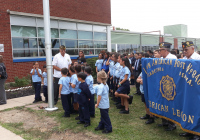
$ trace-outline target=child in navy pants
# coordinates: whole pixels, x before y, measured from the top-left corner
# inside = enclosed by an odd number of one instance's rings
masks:
[[[78,80],[78,81],[82,82],[79,85],[78,95],[79,111],[79,117],[80,121],[76,123],[79,124],[85,124],[84,127],[86,127],[90,126],[90,120],[89,105],[89,101],[91,97],[91,93],[87,84],[85,81],[85,80],[87,76],[85,73],[81,72],[77,74]]]
[[[30,73],[31,73],[32,77],[32,80],[35,91],[35,100],[32,102],[35,103],[41,101],[42,101],[42,99],[40,95],[41,85],[41,78],[42,72],[40,68],[39,70],[39,63],[38,62],[34,62],[33,64],[33,68]]]
[[[112,132],[112,127],[108,112],[109,112],[109,106],[110,108],[109,101],[109,88],[107,84],[106,85],[107,75],[104,71],[100,71],[99,73],[98,71],[97,77],[97,81],[101,83],[98,87],[97,96],[97,104],[95,105],[96,109],[98,107],[100,109],[101,119],[98,126],[95,129],[96,131],[101,130],[103,130],[102,133],[108,133]]]

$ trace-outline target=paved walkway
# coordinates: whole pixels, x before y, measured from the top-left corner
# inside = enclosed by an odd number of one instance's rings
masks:
[[[28,96],[17,98],[7,100],[7,104],[1,105],[0,106],[0,111],[11,108],[22,106],[24,106],[32,103],[34,99],[34,95],[30,95],[32,96]],[[6,129],[1,126],[0,127],[0,140],[24,140],[23,138]]]
[[[34,102],[34,96],[36,95],[30,95],[32,96],[27,96],[18,98],[10,99],[7,100],[7,104],[1,105],[0,106],[0,111],[11,108],[23,106],[27,105],[32,104],[33,100]],[[24,140],[24,139],[10,131],[6,129],[1,126],[0,127],[0,140]],[[98,84],[93,85],[95,86]]]
[[[0,134],[1,140],[25,140],[23,138],[6,129],[1,126],[0,127]]]
[[[17,98],[9,99],[7,100],[7,104],[1,105],[0,106],[0,111],[3,110],[7,109],[21,106],[26,106],[24,105],[31,104],[34,100],[34,96],[36,95],[30,95],[32,96],[28,96]]]

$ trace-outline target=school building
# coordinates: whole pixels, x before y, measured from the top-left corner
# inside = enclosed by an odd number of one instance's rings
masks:
[[[89,58],[97,55],[100,51],[105,50],[111,51],[111,34],[110,30],[111,22],[111,4],[110,0],[69,0],[71,1],[63,0],[50,0],[50,14],[51,18],[50,20],[51,30],[52,54],[53,56],[59,52],[59,45],[65,45],[67,49],[66,51],[71,57],[71,59],[77,59],[79,50],[83,50],[87,58]],[[44,25],[43,16],[43,0],[7,0],[5,1],[0,1],[1,8],[0,13],[0,55],[3,55],[5,64],[7,69],[8,77],[7,82],[13,81],[15,76],[22,77],[27,76],[30,72],[32,65],[34,61],[38,61],[40,65],[40,69],[46,63],[45,52]]]
[[[181,43],[185,41],[193,41],[196,47],[196,51],[200,49],[200,39],[196,38],[188,38],[186,35],[187,31],[185,25],[175,25],[164,28],[167,35],[160,35],[123,31],[119,31],[111,30],[111,4],[110,0],[73,0],[69,1],[65,0],[50,0],[50,13],[51,17],[50,21],[51,31],[52,53],[53,56],[59,52],[59,46],[64,45],[67,47],[66,52],[70,55],[72,60],[77,60],[79,50],[83,50],[85,54],[86,58],[97,57],[99,52],[103,50],[122,53],[128,53],[140,51],[154,50],[159,48],[158,44],[163,41],[172,43],[172,48],[176,48],[181,49]],[[34,61],[38,61],[41,69],[46,62],[44,30],[43,11],[43,5],[42,0],[8,0],[4,1],[0,1],[1,8],[0,13],[0,55],[3,55],[8,74],[8,78],[7,82],[13,81],[15,76],[21,78],[27,76],[30,72]]]
[[[168,42],[172,44],[171,49],[177,49],[182,50],[182,42],[189,41],[193,41],[193,42],[195,46],[195,50],[198,51],[200,50],[200,38],[196,38],[186,37],[184,33],[183,35],[177,33],[179,33],[182,32],[177,29],[179,28],[171,28],[167,30],[168,36],[167,34],[163,35],[142,33],[136,32],[123,31],[113,30],[111,32],[111,46],[112,52],[126,53],[137,52],[145,52],[148,50],[155,50],[159,48],[159,42]],[[178,34],[173,34],[174,32]],[[169,37],[169,33],[171,34]]]

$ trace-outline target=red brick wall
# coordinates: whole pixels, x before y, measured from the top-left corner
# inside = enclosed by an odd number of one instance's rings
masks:
[[[4,53],[0,53],[4,58],[4,62],[6,66],[9,77],[7,81],[8,82],[13,80],[15,76],[22,77],[27,75],[32,67],[33,62],[13,63],[12,52],[11,36],[10,27],[10,17],[8,13],[6,12],[7,10],[28,13],[39,14],[43,15],[43,5],[42,0],[0,0],[0,7],[1,5],[0,12],[0,44],[4,44]],[[110,0],[50,0],[50,15],[52,16],[68,18],[83,20],[90,21],[105,23],[111,24],[111,17]],[[40,66],[41,69],[45,62],[44,62],[39,62]]]

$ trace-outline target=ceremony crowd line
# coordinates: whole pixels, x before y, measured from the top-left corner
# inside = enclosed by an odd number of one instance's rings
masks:
[[[92,68],[88,65],[84,56],[84,52],[80,51],[76,62],[72,63],[70,56],[66,52],[66,47],[62,45],[59,53],[55,55],[52,62],[54,71],[54,103],[57,104],[59,96],[60,97],[64,112],[63,117],[70,117],[70,114],[74,113],[79,115],[74,119],[78,120],[77,124],[84,124],[84,128],[90,126],[90,117],[95,118],[95,107],[100,109],[101,118],[99,123],[95,129],[97,131],[102,129],[102,133],[108,133],[112,132],[112,126],[109,114],[109,109],[110,105],[109,100],[109,96],[115,102],[116,108],[120,110],[119,114],[129,114],[130,109],[128,104],[132,104],[133,97],[130,93],[130,85],[136,85],[136,93],[134,94],[141,96],[141,101],[144,102],[146,113],[146,115],[140,118],[148,121],[144,123],[149,124],[154,123],[155,116],[152,115],[147,108],[145,102],[143,86],[141,58],[151,58],[174,59],[200,59],[200,55],[195,52],[193,41],[182,42],[183,53],[179,53],[178,49],[170,50],[172,44],[165,42],[159,43],[159,49],[153,51],[149,50],[145,53],[141,52],[128,54],[121,54],[114,52],[111,53],[102,51],[98,56],[98,59],[94,65],[96,66],[97,79],[98,85],[94,86],[93,85],[94,80],[92,76]],[[34,61],[33,66],[30,72],[32,76],[33,85],[35,90],[35,98],[34,103],[42,101],[40,93],[42,83],[44,92],[45,102],[48,102],[47,83],[47,72],[46,65],[43,66],[43,73],[39,67],[39,63]],[[177,128],[173,122],[163,119],[162,118],[162,123],[157,126],[166,126],[166,131],[171,131]],[[2,78],[2,70],[6,71],[5,65],[3,63],[3,57],[0,55],[0,84],[2,79],[6,79],[8,77]],[[191,136],[189,140],[200,140],[199,136],[193,135],[189,133],[181,133],[180,136]],[[0,102],[2,104],[6,103],[6,97],[2,97],[1,93]],[[95,105],[95,93],[97,97]]]

